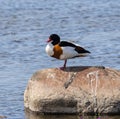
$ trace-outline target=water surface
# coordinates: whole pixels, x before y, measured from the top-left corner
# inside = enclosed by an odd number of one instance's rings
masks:
[[[63,65],[63,61],[59,61],[55,59],[48,57],[44,50],[47,42],[45,42],[51,33],[56,33],[60,35],[62,40],[69,40],[79,44],[83,46],[91,52],[91,56],[80,59],[78,58],[69,60],[67,65],[71,66],[86,65],[92,66],[95,65],[103,65],[107,67],[111,67],[116,69],[120,69],[120,21],[120,0],[113,1],[113,0],[58,0],[0,0],[0,115],[5,115],[9,119],[22,119],[26,118],[24,111],[23,96],[28,80],[32,75],[36,71],[44,68],[57,67]],[[75,119],[79,117],[77,117],[71,117]],[[50,117],[43,117],[48,119]],[[85,117],[87,119],[90,117]],[[103,119],[105,117],[100,117]]]

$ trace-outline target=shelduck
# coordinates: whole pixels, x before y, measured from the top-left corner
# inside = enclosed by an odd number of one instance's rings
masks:
[[[47,43],[46,49],[45,49],[47,54],[52,57],[57,58],[55,59],[65,60],[63,67],[61,67],[62,69],[66,68],[67,59],[69,59],[77,57],[84,57],[86,56],[91,52],[87,50],[80,46],[81,45],[76,44],[66,41],[60,41],[60,36],[56,34],[52,34],[48,37],[50,38],[47,40],[48,45]]]

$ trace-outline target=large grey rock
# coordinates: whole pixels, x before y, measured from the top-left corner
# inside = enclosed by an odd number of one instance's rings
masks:
[[[29,109],[32,111],[40,113],[63,113],[70,113],[68,114],[76,113],[80,113],[93,114],[97,113],[101,114],[120,114],[120,71],[115,70],[113,69],[101,67],[69,67],[64,70],[56,69],[58,68],[40,70],[33,74],[33,75],[29,81],[26,89],[24,95],[24,104],[25,108]]]

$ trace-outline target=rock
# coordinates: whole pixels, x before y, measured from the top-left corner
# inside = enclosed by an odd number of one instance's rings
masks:
[[[75,114],[79,113],[92,114],[120,114],[120,71],[115,70],[113,69],[102,67],[96,67],[85,66],[81,67],[69,67],[64,70],[56,69],[58,68],[45,69],[35,72],[29,81],[26,89],[24,93],[24,104],[25,108],[30,110],[34,112],[40,113],[61,114]]]
[[[5,116],[1,116],[0,114],[0,119],[4,119],[8,117]]]

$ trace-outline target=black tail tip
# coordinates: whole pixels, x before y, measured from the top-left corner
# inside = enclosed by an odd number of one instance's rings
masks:
[[[90,51],[86,50],[86,53],[92,53]]]

